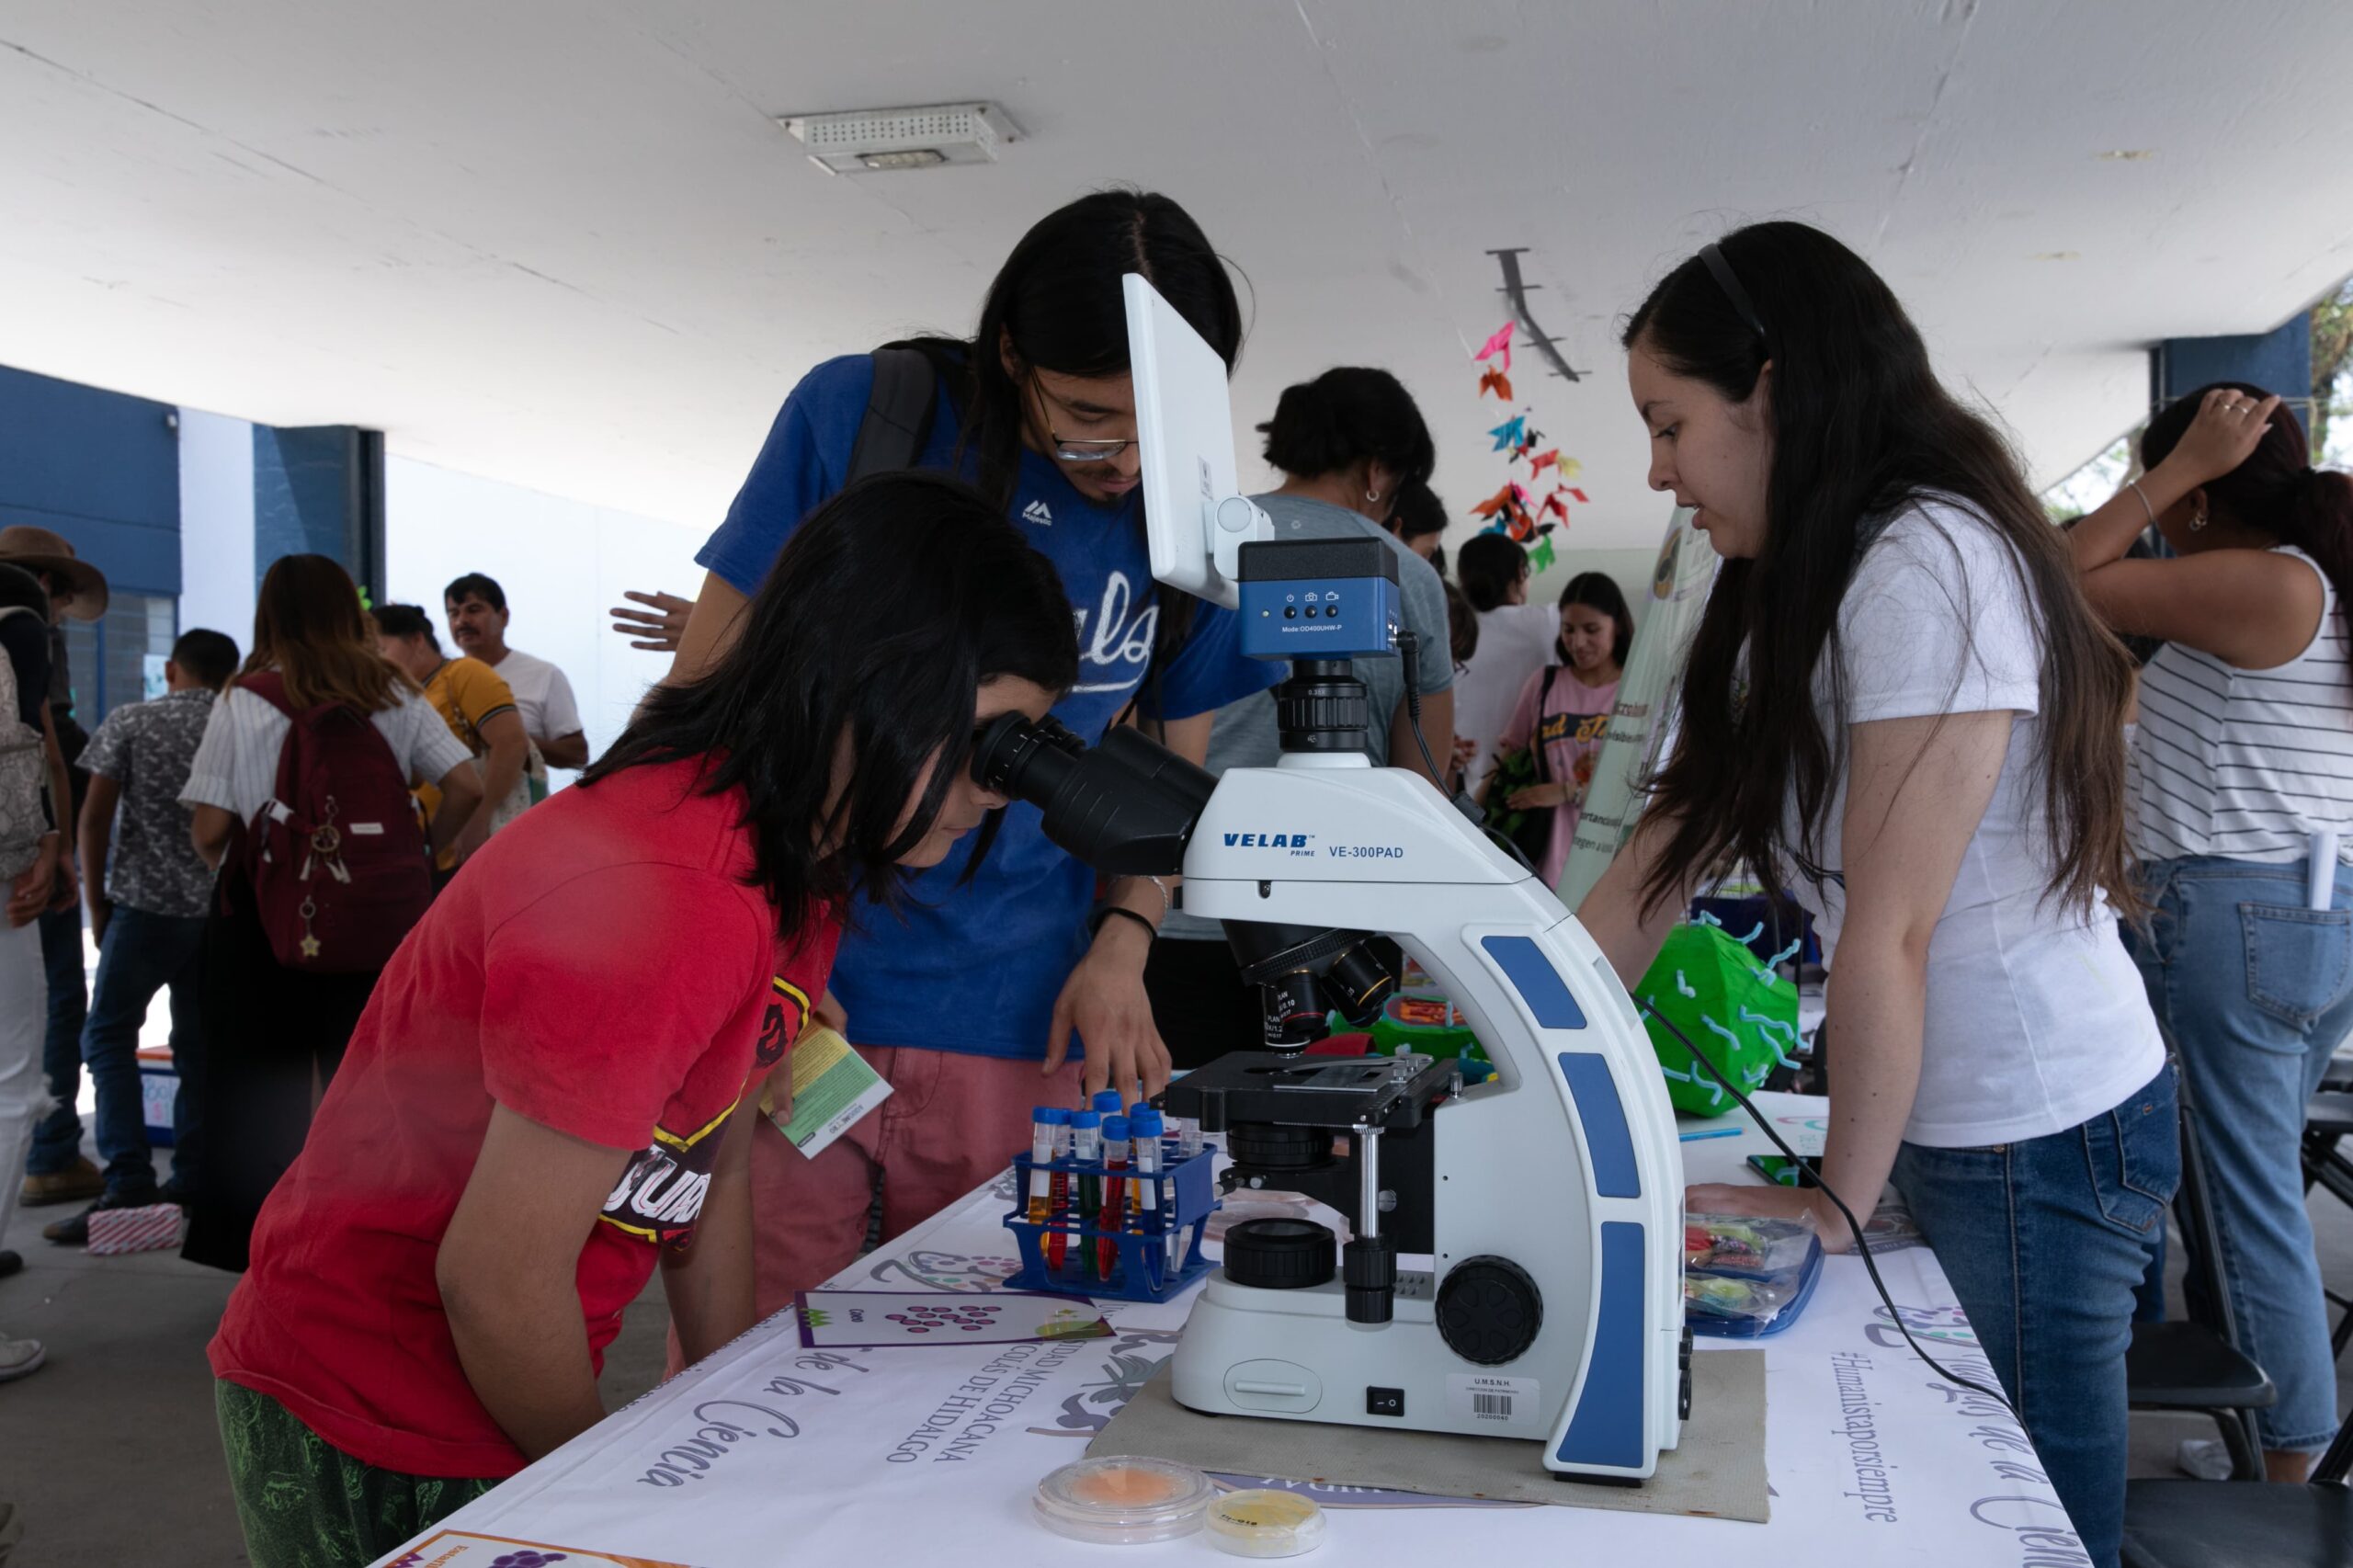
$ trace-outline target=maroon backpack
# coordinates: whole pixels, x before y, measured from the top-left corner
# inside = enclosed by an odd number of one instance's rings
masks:
[[[246,827],[243,862],[263,926],[278,961],[289,969],[324,973],[367,972],[381,969],[432,902],[432,880],[416,810],[401,767],[385,738],[368,717],[339,702],[297,711],[278,672],[243,676],[236,684],[277,707],[291,722],[280,753],[275,792]]]

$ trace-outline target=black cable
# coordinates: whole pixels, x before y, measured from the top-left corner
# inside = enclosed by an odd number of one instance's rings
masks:
[[[1928,1355],[1914,1336],[1880,1274],[1862,1226],[1846,1202],[1824,1181],[1819,1189],[1829,1198],[1847,1223],[1870,1278],[1897,1329],[1915,1354],[1932,1369],[1956,1385],[1995,1401],[2023,1428],[2025,1423],[2014,1404],[2001,1392],[1955,1374]],[[1810,1168],[1748,1099],[1737,1085],[1651,1003],[1637,999],[1643,1011],[1665,1027],[1732,1096],[1798,1170],[1804,1172]]]
[[[1420,722],[1420,693],[1418,684],[1418,634],[1409,630],[1402,630],[1396,633],[1396,642],[1402,663],[1409,725],[1422,757],[1434,783],[1443,791],[1445,788],[1445,774],[1439,770],[1427,745]]]

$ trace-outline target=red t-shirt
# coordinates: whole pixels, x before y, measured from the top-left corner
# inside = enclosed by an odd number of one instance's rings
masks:
[[[527,1462],[476,1397],[461,1369],[436,1282],[436,1256],[487,1130],[494,1104],[591,1142],[636,1153],[583,1245],[576,1278],[584,1329],[596,1367],[656,1264],[659,1245],[686,1240],[699,1213],[722,1129],[755,1070],[779,1060],[826,983],[839,928],[833,910],[815,911],[785,948],[764,894],[742,881],[753,858],[739,791],[714,798],[693,792],[698,764],[632,767],[592,786],[563,790],[501,831],[437,901],[383,971],[298,1159],[265,1204],[252,1240],[253,1267],[235,1290],[210,1354],[214,1374],[277,1399],[329,1444],[373,1465],[427,1477],[502,1478]]]

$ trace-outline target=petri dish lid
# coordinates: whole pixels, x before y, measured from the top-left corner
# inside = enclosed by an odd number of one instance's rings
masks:
[[[1214,1490],[1202,1471],[1174,1462],[1141,1456],[1096,1458],[1064,1465],[1038,1483],[1032,1506],[1039,1522],[1051,1531],[1072,1539],[1100,1544],[1148,1543],[1178,1538],[1199,1531]]]
[[[1313,1551],[1324,1540],[1326,1526],[1323,1509],[1313,1501],[1292,1492],[1261,1489],[1234,1491],[1219,1498],[1208,1510],[1205,1529],[1215,1546],[1233,1555],[1266,1559],[1295,1556]]]

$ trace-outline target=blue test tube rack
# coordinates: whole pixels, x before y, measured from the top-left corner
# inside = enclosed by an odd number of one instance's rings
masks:
[[[1115,1171],[1100,1162],[1084,1163],[1069,1156],[1040,1167],[1026,1152],[1012,1160],[1017,1207],[1003,1219],[1017,1244],[1022,1266],[1006,1288],[1114,1300],[1165,1302],[1210,1271],[1201,1246],[1207,1217],[1218,1208],[1211,1148],[1188,1157],[1177,1155],[1175,1137],[1163,1140],[1165,1167],[1158,1175],[1164,1196],[1174,1193],[1174,1213],[1165,1200],[1159,1206],[1156,1229],[1142,1229],[1150,1217],[1129,1207],[1131,1228],[1108,1232],[1098,1226],[1099,1212],[1080,1215],[1076,1198],[1081,1177],[1132,1183],[1140,1177],[1132,1163]],[[1073,1199],[1070,1212],[1043,1223],[1029,1221],[1026,1208],[1031,1171],[1040,1168],[1066,1176]],[[1099,1240],[1114,1241],[1118,1256],[1108,1281],[1088,1267]],[[1050,1267],[1045,1243],[1048,1233],[1060,1233],[1067,1241],[1062,1267]],[[1179,1264],[1173,1271],[1166,1267],[1171,1229],[1183,1237]]]

